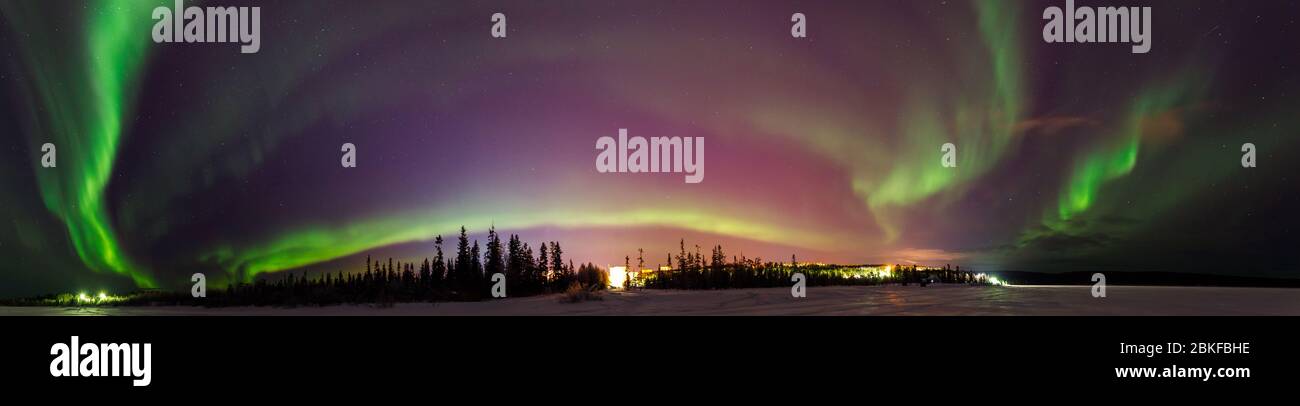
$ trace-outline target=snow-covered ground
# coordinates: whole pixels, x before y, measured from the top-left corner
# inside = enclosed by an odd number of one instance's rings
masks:
[[[1000,287],[974,286],[869,286],[865,287],[810,287],[806,298],[793,298],[788,288],[754,289],[711,291],[674,291],[652,290],[604,293],[603,300],[571,304],[559,303],[557,295],[465,303],[406,303],[387,308],[349,305],[343,306],[283,308],[267,307],[217,308],[187,307],[120,307],[98,308],[0,307],[0,315],[383,315],[405,316],[410,315],[1300,315],[1300,289],[1176,287],[1140,287],[1108,286],[1106,298],[1092,298],[1088,286],[1022,286]]]

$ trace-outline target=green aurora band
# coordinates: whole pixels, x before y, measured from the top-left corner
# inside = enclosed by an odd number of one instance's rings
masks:
[[[942,194],[948,199],[957,199],[967,184],[993,169],[1012,143],[1023,100],[1018,62],[1021,56],[1017,26],[1018,9],[993,2],[974,2],[983,46],[958,55],[966,62],[987,64],[990,69],[975,72],[970,83],[992,83],[991,88],[960,96],[956,105],[946,106],[938,102],[945,97],[922,89],[914,89],[904,123],[907,143],[882,180],[871,167],[856,169],[852,187],[868,204],[889,241],[899,236],[901,225],[889,221],[888,211]],[[358,220],[342,226],[304,225],[256,245],[224,245],[202,256],[204,261],[215,261],[235,279],[247,281],[262,273],[293,269],[339,258],[382,246],[431,239],[433,235],[453,233],[460,225],[494,223],[505,230],[544,226],[577,227],[604,226],[664,226],[750,238],[758,241],[791,243],[804,247],[826,247],[849,238],[820,234],[793,223],[780,226],[755,221],[780,215],[772,212],[766,216],[740,216],[722,211],[693,209],[688,206],[674,209],[645,207],[606,212],[552,210],[543,216],[511,215],[506,208],[489,217],[481,207],[458,210],[430,210]],[[828,130],[819,138],[825,153],[836,154],[861,134]],[[960,172],[939,167],[937,146],[950,141],[960,144],[959,161],[963,163]],[[750,116],[762,126],[769,115],[755,113]],[[463,213],[454,221],[445,220],[448,212]],[[853,157],[831,156],[848,166]],[[803,137],[807,129],[789,132]]]
[[[34,119],[42,127],[31,131],[34,146],[50,141],[57,147],[58,166],[54,168],[35,167],[42,200],[47,208],[66,225],[71,242],[82,262],[92,270],[114,272],[128,276],[140,287],[157,286],[149,272],[135,265],[122,247],[108,216],[103,194],[111,176],[117,149],[123,136],[123,123],[131,104],[138,74],[146,56],[149,38],[138,35],[148,31],[153,21],[139,17],[148,14],[155,4],[150,2],[90,2],[84,10],[85,41],[67,41],[85,45],[84,58],[71,61],[59,58],[56,53],[62,51],[56,38],[42,37],[24,47],[37,94],[47,116]],[[61,34],[49,32],[48,19],[29,8],[37,5],[25,2],[6,2],[3,11],[9,23],[40,35],[56,36]]]
[[[904,207],[945,192],[948,199],[956,199],[964,190],[964,185],[980,177],[997,164],[1013,140],[1015,124],[1019,118],[1023,98],[1020,81],[1022,74],[1018,66],[1021,55],[1016,20],[1019,14],[1017,9],[998,2],[974,2],[983,49],[987,54],[972,52],[965,59],[991,65],[989,70],[983,73],[991,77],[975,79],[972,83],[992,83],[992,88],[958,96],[960,101],[956,106],[946,107],[934,101],[937,97],[913,97],[905,115],[903,132],[907,143],[901,156],[879,183],[863,179],[855,181],[855,188],[865,199],[885,233],[885,241],[892,241],[898,237],[901,225],[892,222],[888,214],[892,208]],[[938,146],[953,141],[958,147],[958,171],[938,166]],[[945,111],[951,111],[950,118],[940,115]]]
[[[1117,138],[1103,140],[1100,145],[1085,153],[1075,164],[1061,191],[1056,213],[1045,216],[1044,224],[1053,229],[1060,229],[1072,219],[1091,208],[1106,183],[1131,173],[1137,164],[1144,138],[1153,128],[1153,124],[1195,99],[1203,89],[1198,89],[1196,84],[1206,82],[1190,74],[1178,76],[1167,85],[1148,88],[1140,94],[1130,108]]]

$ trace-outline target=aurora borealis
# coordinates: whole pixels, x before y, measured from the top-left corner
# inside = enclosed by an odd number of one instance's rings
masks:
[[[1058,1],[646,1],[442,2],[420,1],[210,1],[198,5],[261,6],[261,51],[242,55],[229,44],[152,43],[150,9],[171,1],[59,3],[3,0],[0,5],[3,156],[0,160],[0,295],[45,293],[75,287],[176,287],[203,271],[213,283],[281,271],[357,270],[366,255],[412,259],[432,256],[432,239],[466,226],[481,239],[490,225],[528,241],[559,240],[575,261],[618,264],[644,247],[648,264],[662,262],[684,237],[688,246],[722,244],[728,255],[850,263],[887,262],[953,263],[979,270],[1177,271],[1300,277],[1296,181],[1300,60],[1295,43],[1300,4],[1287,1],[1132,1],[1153,7],[1153,46],[1147,54],[1132,54],[1127,44],[1048,44],[1040,38],[1042,9]],[[595,140],[624,128],[633,136],[706,137],[708,175],[702,184],[683,184],[681,174],[597,174]],[[349,141],[358,147],[358,168],[339,167],[339,146]],[[489,37],[491,13],[508,15],[508,39]],[[808,38],[790,38],[790,14],[808,15]],[[1240,145],[1258,145],[1260,166],[1242,169]],[[956,144],[958,168],[940,167],[940,144]],[[58,167],[40,167],[40,145],[58,146]]]

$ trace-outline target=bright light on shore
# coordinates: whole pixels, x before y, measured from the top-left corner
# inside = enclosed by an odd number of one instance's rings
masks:
[[[623,288],[627,280],[627,270],[625,266],[611,266],[609,269],[609,283],[611,287],[619,289]]]

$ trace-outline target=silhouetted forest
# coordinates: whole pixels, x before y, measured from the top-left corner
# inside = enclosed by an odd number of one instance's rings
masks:
[[[434,238],[434,256],[417,264],[377,260],[367,257],[362,271],[326,273],[310,278],[297,277],[292,271],[279,280],[259,279],[255,283],[234,285],[221,292],[210,292],[205,304],[214,306],[263,305],[324,305],[350,303],[369,303],[388,304],[401,302],[474,301],[491,298],[492,274],[504,275],[507,297],[521,297],[553,293],[596,292],[610,287],[610,271],[590,263],[575,266],[572,261],[566,263],[559,242],[543,242],[535,249],[512,234],[504,243],[495,229],[490,229],[486,245],[481,248],[477,240],[471,242],[463,226],[453,255],[444,254],[442,236]],[[631,289],[723,289],[791,286],[793,273],[805,274],[807,286],[862,285],[893,283],[925,285],[931,283],[988,283],[987,277],[953,268],[898,267],[879,265],[848,266],[798,263],[793,255],[790,263],[766,262],[759,258],[732,257],[729,262],[721,246],[715,246],[707,262],[696,245],[694,252],[688,252],[682,239],[677,255],[667,254],[664,268],[645,269],[644,251],[639,251],[636,268],[631,267],[631,257],[625,257],[624,269],[635,269],[623,287]]]
[[[189,292],[145,291],[123,296],[95,296],[64,294],[5,301],[7,305],[125,305],[282,306],[356,304],[388,305],[404,302],[474,301],[492,298],[492,289],[499,284],[492,276],[503,275],[506,298],[555,293],[565,294],[564,301],[599,300],[598,292],[610,288],[610,271],[590,263],[577,265],[565,259],[560,242],[543,242],[535,248],[512,234],[504,242],[494,228],[489,229],[486,245],[468,239],[466,228],[462,227],[453,252],[444,252],[444,239],[440,235],[433,241],[432,256],[417,263],[367,258],[360,270],[316,274],[310,278],[287,271],[278,279],[263,276],[250,283],[231,284],[223,288],[209,287],[204,298],[192,298]],[[916,266],[870,265],[853,266],[799,263],[793,255],[788,263],[764,261],[760,258],[727,257],[720,245],[714,246],[707,261],[697,245],[689,252],[683,239],[676,254],[665,254],[666,264],[648,270],[643,250],[639,250],[635,269],[627,256],[622,270],[628,270],[619,287],[630,289],[713,289],[790,287],[795,273],[804,274],[806,286],[899,284],[960,283],[982,284],[990,282],[988,276],[961,271],[960,267],[929,268]]]
[[[485,246],[468,239],[466,229],[462,226],[454,252],[445,253],[442,236],[435,237],[432,257],[417,263],[394,262],[392,258],[382,261],[367,256],[362,272],[323,273],[311,278],[296,276],[292,271],[276,282],[263,278],[251,284],[232,285],[220,292],[209,292],[207,303],[215,306],[248,305],[324,305],[350,303],[369,303],[388,304],[402,302],[473,301],[491,298],[491,290],[496,283],[491,275],[503,274],[507,298],[562,292],[573,289],[592,291],[606,289],[609,280],[606,271],[590,263],[575,266],[571,260],[566,263],[560,242],[542,242],[536,250],[513,234],[504,242],[494,228],[490,229]]]
[[[761,258],[731,257],[729,262],[720,245],[714,246],[707,261],[701,252],[699,246],[694,246],[694,252],[688,252],[683,239],[679,244],[679,251],[675,257],[669,253],[667,260],[669,264],[667,269],[645,269],[644,252],[638,253],[637,268],[630,267],[630,258],[625,258],[625,268],[639,270],[635,278],[631,278],[628,286],[632,288],[671,289],[714,289],[788,287],[792,285],[792,278],[795,273],[804,274],[807,286],[874,285],[890,283],[926,285],[933,283],[989,283],[988,276],[961,271],[960,267],[931,268],[922,266],[864,265],[837,265],[814,263],[799,263],[794,255],[788,263],[765,261]]]

